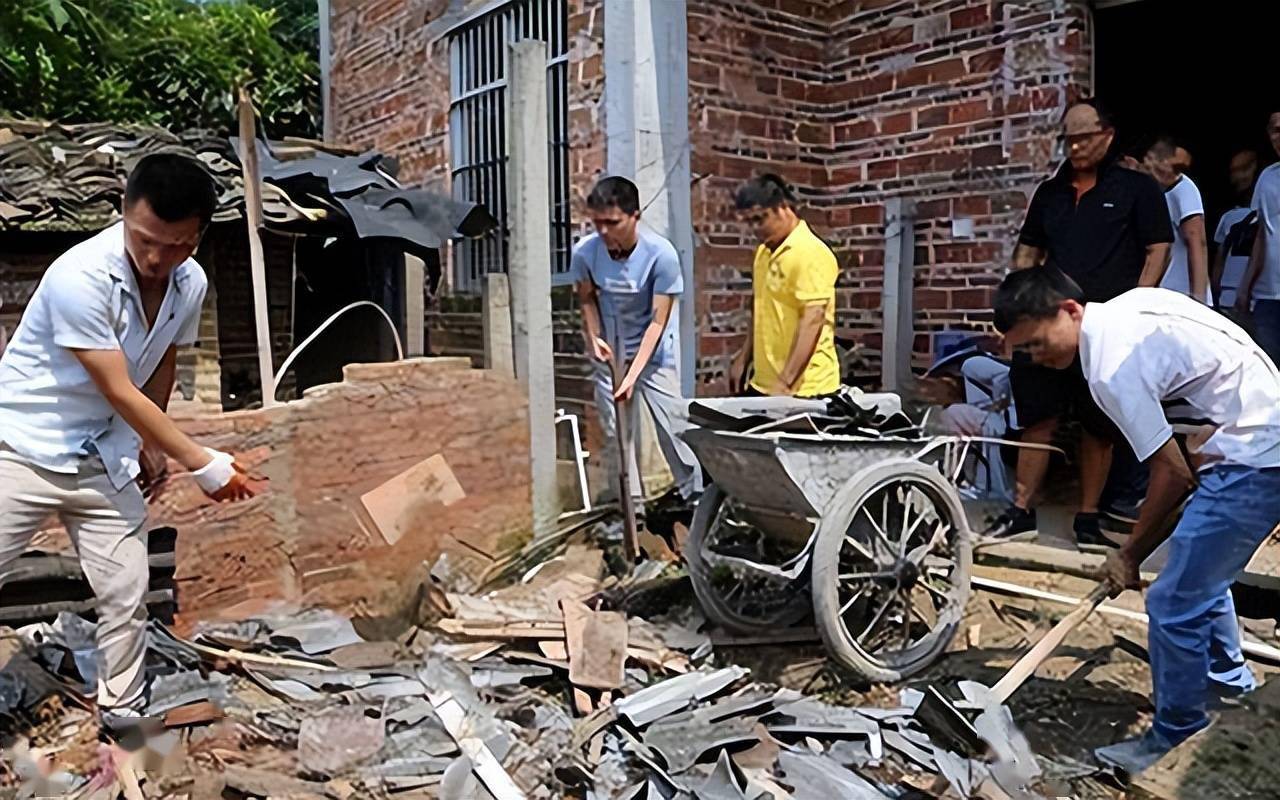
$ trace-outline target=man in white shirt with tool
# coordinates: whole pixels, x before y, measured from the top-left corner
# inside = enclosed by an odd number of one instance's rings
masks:
[[[1180,171],[1177,155],[1179,149],[1171,139],[1162,137],[1153,144],[1146,154],[1143,164],[1144,168],[1157,182],[1163,190],[1174,234],[1174,241],[1170,250],[1170,260],[1160,286],[1189,296],[1206,304],[1210,304],[1208,256],[1204,209],[1201,194],[1191,179]]]
[[[98,603],[98,705],[105,730],[119,735],[136,726],[145,713],[146,592],[149,580],[146,539],[147,497],[154,497],[167,478],[166,455],[190,472],[204,493],[218,501],[251,498],[256,488],[230,455],[201,447],[180,431],[164,413],[175,379],[176,346],[194,342],[208,280],[192,257],[217,203],[212,180],[198,163],[180,155],[162,154],[145,157],[134,167],[126,186],[122,221],[65,252],[46,271],[0,361],[0,571],[17,558],[50,515],[58,516],[70,535]]]
[[[1188,492],[1193,492],[1171,537],[1167,562],[1146,594],[1155,714],[1152,728],[1141,737],[1097,750],[1098,760],[1131,774],[1143,771],[1183,740],[1210,724],[1206,709],[1215,699],[1234,697],[1252,690],[1256,681],[1243,659],[1230,586],[1280,519],[1280,376],[1274,363],[1241,328],[1197,301],[1164,289],[1138,288],[1103,303],[1082,304],[1080,287],[1057,271],[1027,270],[1009,274],[996,293],[994,322],[1015,347],[1028,348],[1034,361],[1059,369],[1071,366],[1078,354],[1091,394],[1151,470],[1148,491],[1129,542],[1109,555],[1101,575],[1116,594],[1127,588],[1139,588],[1139,563],[1165,539],[1165,522]],[[1186,442],[1175,439],[1172,419],[1188,422]]]

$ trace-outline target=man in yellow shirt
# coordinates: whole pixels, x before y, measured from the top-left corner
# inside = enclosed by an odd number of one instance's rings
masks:
[[[774,396],[785,395],[810,398],[836,393],[840,386],[840,369],[834,341],[835,285],[839,270],[833,251],[796,215],[792,190],[776,175],[763,174],[739,188],[734,200],[741,220],[749,223],[762,243],[757,249],[753,269],[753,313],[745,345],[730,367],[730,391]],[[754,375],[744,388],[743,378],[754,364]]]

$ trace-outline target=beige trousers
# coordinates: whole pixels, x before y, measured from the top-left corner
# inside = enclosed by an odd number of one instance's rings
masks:
[[[98,705],[104,710],[124,708],[143,709],[145,681],[144,666],[147,614],[143,601],[149,582],[147,554],[146,504],[139,488],[133,483],[121,492],[114,488],[99,457],[84,458],[77,474],[55,473],[31,464],[0,444],[0,572],[4,571],[26,548],[34,534],[50,516],[56,515],[66,528],[97,601]]]

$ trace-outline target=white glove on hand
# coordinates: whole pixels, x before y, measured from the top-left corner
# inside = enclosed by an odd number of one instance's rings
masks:
[[[214,450],[210,448],[204,450],[213,458],[207,465],[191,473],[200,489],[207,495],[211,495],[228,485],[237,473],[234,467],[234,459],[231,454]]]

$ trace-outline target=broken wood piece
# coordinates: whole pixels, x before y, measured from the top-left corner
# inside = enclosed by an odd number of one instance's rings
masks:
[[[537,642],[539,649],[545,657],[559,661],[568,662],[568,649],[564,641],[548,640],[542,640]]]
[[[466,721],[466,709],[448,692],[428,692],[428,698],[442,724],[457,744],[462,754],[471,760],[475,773],[497,800],[525,800],[526,795],[514,782],[481,738],[469,734],[469,727]]]
[[[572,692],[575,708],[581,715],[586,716],[594,713],[596,707],[592,699],[591,694],[584,689],[577,686],[572,686]]]
[[[578,601],[563,600],[561,605],[564,616],[565,641],[568,652],[570,682],[576,686],[598,689],[610,689],[621,688],[625,679],[625,662],[628,649],[628,625],[626,617],[618,612],[594,611]]]
[[[360,497],[360,517],[390,545],[394,545],[407,534],[414,533],[426,535],[433,529],[432,523],[441,506],[446,507],[465,499],[466,495],[443,455],[435,454],[393,477]]]
[[[1069,605],[1080,605],[1082,599],[1021,586],[1017,584],[985,578],[973,575],[971,582],[973,586],[990,591]],[[1280,663],[1280,648],[1245,639],[1241,643],[1241,648],[1244,653],[1259,658]],[[1144,613],[1105,604],[1098,607],[1099,613],[1123,618],[1149,625],[1149,617]]]
[[[174,708],[164,715],[164,724],[166,728],[173,728],[209,724],[223,718],[225,714],[213,703],[206,700]]]
[[[491,640],[500,639],[564,639],[564,621],[534,620],[510,622],[499,620],[473,620],[441,619],[436,626],[443,632],[453,635]]]
[[[641,550],[648,559],[668,563],[676,563],[679,559],[664,538],[647,530],[643,530],[638,533],[639,545]]]
[[[966,633],[966,640],[969,647],[978,648],[981,646],[981,623],[976,623],[969,626]]]

